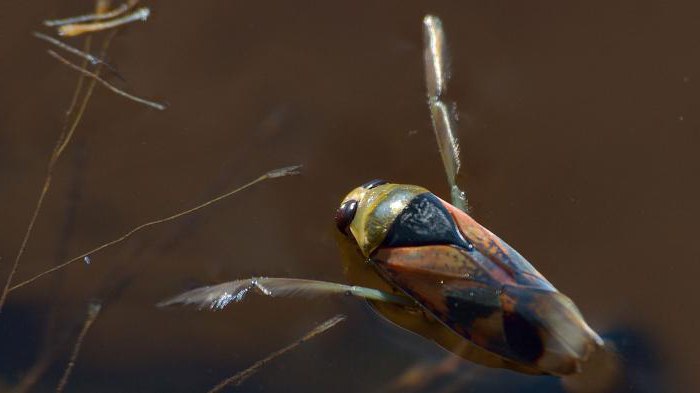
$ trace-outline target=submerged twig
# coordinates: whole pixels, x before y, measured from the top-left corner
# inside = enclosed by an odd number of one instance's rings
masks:
[[[26,393],[35,391],[35,385],[44,379],[44,374],[53,363],[59,348],[63,348],[68,341],[74,342],[76,337],[69,337],[60,332],[64,329],[58,329],[63,326],[59,321],[65,313],[65,309],[55,302],[49,302],[41,309],[35,312],[43,316],[41,324],[43,332],[41,339],[35,337],[35,341],[42,343],[42,347],[31,367],[23,373],[22,377],[13,388],[11,393]],[[66,253],[69,249],[70,240],[75,236],[76,222],[75,218],[77,213],[84,179],[85,167],[85,155],[79,154],[67,158],[72,168],[70,178],[65,180],[70,183],[70,187],[66,190],[66,194],[72,202],[66,208],[62,226],[59,231],[60,235],[57,240],[58,245],[55,251],[55,261],[60,262],[67,257]],[[54,299],[61,296],[64,282],[60,274],[56,274],[44,290],[47,299]]]
[[[117,7],[111,11],[102,13],[100,12],[59,19],[47,20],[42,23],[46,26],[51,27],[94,21],[110,19],[118,16],[124,13],[138,3],[138,0],[129,0],[129,1]]]
[[[97,81],[115,93],[131,100],[151,107],[160,110],[166,109],[166,106],[162,104],[144,99],[125,92],[122,90],[112,85],[103,79],[98,75],[76,65],[71,62],[52,50],[48,50],[47,53],[64,64],[77,71]]]
[[[0,313],[1,313],[9,291],[9,286],[16,271],[33,229],[44,199],[50,187],[51,179],[51,173],[46,178],[38,199],[33,212],[19,250],[6,281],[2,294],[0,294]]]
[[[258,361],[248,368],[224,380],[207,392],[210,393],[215,393],[220,391],[227,386],[230,385],[238,386],[254,374],[261,368],[271,361],[295,348],[318,335],[328,330],[337,324],[345,320],[347,318],[343,315],[336,315],[335,317],[331,318],[314,328],[301,338],[285,347],[270,354],[266,357]]]
[[[72,96],[70,105],[66,111],[66,119],[63,127],[62,132],[57,142],[57,146],[61,144],[62,140],[65,135],[67,130],[70,125],[70,117],[76,107],[86,76],[81,74],[77,81],[73,96]],[[84,41],[83,50],[85,53],[89,52],[92,44],[92,36],[87,36]],[[84,58],[81,64],[81,68],[86,69],[88,65],[89,61]]]
[[[47,166],[47,173],[43,185],[20,246],[3,288],[0,298],[0,313],[1,313],[12,283],[15,274],[32,233],[35,223],[51,184],[52,176],[55,164],[70,141],[81,120],[95,87],[96,82],[93,78],[87,89],[77,113],[67,132],[60,135],[57,144],[52,153]],[[100,57],[104,57],[111,42],[116,33],[116,29],[104,39],[102,47]],[[96,73],[99,73],[99,64]]]
[[[299,174],[301,165],[296,165],[273,170],[266,173],[256,179],[241,186],[233,190],[191,208],[160,219],[153,220],[137,226],[127,232],[123,235],[113,240],[96,247],[54,267],[36,275],[35,276],[9,288],[8,292],[13,291],[30,283],[44,276],[61,269],[77,261],[80,261],[89,256],[106,248],[119,243],[127,239],[134,234],[149,227],[174,220],[197,211],[231,196],[256,184],[265,180],[273,178]]]
[[[111,29],[126,24],[137,21],[146,21],[150,15],[150,9],[146,7],[143,7],[131,13],[118,18],[103,22],[69,24],[58,27],[58,34],[62,36],[76,36],[82,34]]]
[[[447,357],[436,364],[432,362],[420,363],[415,364],[401,373],[385,387],[378,391],[383,393],[398,392],[405,393],[410,392],[433,391],[429,389],[437,379],[454,373],[459,367],[462,362],[460,357],[453,355],[448,355]]]
[[[66,51],[84,59],[91,63],[93,65],[101,64],[110,70],[114,74],[118,77],[123,80],[121,76],[114,67],[109,64],[103,60],[89,53],[82,51],[48,35],[38,32],[33,32],[34,36],[40,39],[50,43]],[[82,68],[80,69],[85,69],[84,65]]]
[[[87,105],[91,97],[97,82],[95,79],[92,79],[87,89],[74,120],[65,136],[61,139],[59,139],[60,143],[58,145],[52,158],[58,159],[71,140],[74,133],[78,126],[87,107]],[[108,48],[112,40],[116,35],[117,30],[113,30],[104,40],[100,54],[101,58],[105,57]],[[95,75],[99,75],[100,71],[99,64],[94,73]],[[50,166],[54,164],[54,162],[50,162]]]
[[[77,338],[70,357],[63,374],[56,388],[56,392],[59,393],[63,391],[67,383],[73,369],[83,341],[90,328],[97,318],[101,309],[101,304],[97,302],[93,302],[88,307],[88,314],[81,330]]]

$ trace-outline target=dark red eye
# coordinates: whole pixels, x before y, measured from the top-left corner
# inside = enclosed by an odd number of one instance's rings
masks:
[[[336,212],[334,219],[337,226],[339,230],[347,235],[350,235],[348,228],[354,217],[357,209],[358,202],[355,200],[348,200],[342,204]]]
[[[371,189],[381,185],[389,183],[385,180],[379,179],[375,179],[361,185],[361,187],[367,189]]]

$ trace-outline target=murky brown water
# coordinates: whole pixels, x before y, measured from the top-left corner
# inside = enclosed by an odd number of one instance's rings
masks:
[[[558,288],[574,299],[594,328],[617,344],[631,375],[626,391],[693,391],[699,388],[698,297],[693,289],[700,267],[694,247],[698,217],[700,38],[695,2],[644,4],[636,2],[579,6],[546,2],[255,2],[152,2],[153,19],[120,32],[108,56],[128,81],[128,90],[170,103],[167,112],[149,110],[99,87],[72,144],[63,157],[16,279],[23,279],[119,235],[138,224],[187,208],[282,165],[304,164],[303,176],[268,181],[189,218],[144,231],[125,243],[92,256],[92,265],[78,264],[12,293],[0,319],[0,385],[21,379],[45,347],[45,328],[58,351],[36,391],[53,391],[91,298],[106,300],[105,309],[86,338],[69,389],[107,392],[204,391],[336,313],[348,314],[348,321],[262,369],[240,391],[376,391],[408,367],[445,356],[441,349],[376,317],[365,305],[352,299],[300,300],[254,298],[216,314],[187,309],[156,309],[153,304],[192,286],[257,275],[287,276],[344,281],[331,218],[341,198],[354,186],[375,177],[423,185],[441,195],[448,195],[424,97],[420,21],[427,11],[443,17],[453,56],[452,96],[459,102],[465,183],[476,218],[527,256]],[[45,45],[29,35],[42,20],[84,12],[85,2],[7,2],[0,4],[0,138],[0,277],[6,277],[42,183],[47,160],[59,131],[77,75],[44,54]],[[458,374],[472,373],[464,391],[561,391],[558,381],[463,365]]]

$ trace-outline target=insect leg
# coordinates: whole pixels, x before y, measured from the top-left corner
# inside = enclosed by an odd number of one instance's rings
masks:
[[[455,119],[454,106],[449,109],[443,100],[449,77],[449,61],[444,32],[441,21],[437,16],[427,15],[423,20],[425,72],[428,102],[434,131],[450,188],[452,204],[465,212],[468,210],[466,194],[459,188],[456,182],[456,177],[460,169],[460,161],[459,144],[455,132]]]
[[[232,302],[240,302],[252,288],[263,295],[274,297],[311,297],[333,295],[349,295],[366,299],[410,306],[415,305],[414,301],[409,298],[370,288],[355,286],[323,281],[288,278],[253,277],[253,278],[232,281],[212,286],[200,287],[159,303],[159,307],[174,305],[178,304],[183,305],[193,304],[201,308],[222,309]]]

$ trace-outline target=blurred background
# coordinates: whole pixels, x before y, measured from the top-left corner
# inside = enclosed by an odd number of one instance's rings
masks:
[[[136,94],[170,104],[162,113],[131,102],[98,86],[74,138],[58,164],[50,190],[14,281],[18,282],[118,236],[137,225],[196,205],[277,167],[303,163],[303,175],[267,181],[192,216],[146,230],[123,243],[91,256],[91,264],[78,263],[11,293],[0,317],[0,390],[9,391],[33,371],[42,371],[32,391],[54,391],[91,300],[104,301],[103,310],[85,339],[68,391],[131,392],[201,392],[300,336],[335,313],[347,314],[347,321],[271,363],[235,391],[386,392],[408,370],[440,363],[448,355],[442,349],[379,318],[362,302],[351,299],[298,300],[254,297],[216,313],[187,308],[158,309],[153,304],[195,286],[260,275],[345,281],[331,217],[345,193],[373,177],[421,185],[446,198],[448,192],[425,103],[421,19],[428,12],[442,17],[453,57],[450,96],[458,103],[463,161],[461,180],[469,195],[474,217],[525,255],[547,278],[576,302],[591,325],[619,351],[625,380],[614,389],[628,392],[699,391],[699,298],[695,290],[700,261],[693,244],[698,236],[700,147],[700,33],[697,2],[607,2],[579,4],[538,1],[396,1],[377,2],[248,1],[150,1],[151,19],[120,30],[107,57],[127,81],[110,80]],[[0,3],[0,275],[7,276],[33,209],[78,75],[45,54],[46,44],[30,36],[44,20],[91,12],[92,1],[23,2],[11,0]],[[565,388],[554,377],[529,377],[461,362],[413,391],[561,392]],[[82,37],[65,41],[81,47]]]

